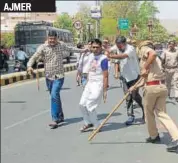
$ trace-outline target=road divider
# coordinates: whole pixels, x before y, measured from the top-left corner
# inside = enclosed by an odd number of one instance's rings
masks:
[[[27,74],[27,72],[25,71],[21,72],[17,72],[9,74],[1,75],[0,86],[3,86],[15,83],[21,81],[25,80],[36,79],[37,74],[37,70],[34,70],[34,73],[31,75]],[[66,64],[68,65],[64,65],[64,71],[67,72],[76,70],[76,64]],[[38,69],[39,78],[43,77],[45,76],[44,69]]]

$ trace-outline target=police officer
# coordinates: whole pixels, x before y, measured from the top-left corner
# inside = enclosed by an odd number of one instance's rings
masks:
[[[166,111],[166,102],[167,92],[168,94],[167,88],[165,84],[165,74],[162,67],[161,60],[157,57],[156,52],[152,49],[154,49],[152,42],[148,41],[144,41],[139,44],[138,48],[139,53],[141,56],[140,67],[141,65],[141,75],[143,78],[142,82],[138,85],[137,84],[137,88],[143,86],[144,84],[144,107],[146,115],[146,119],[148,131],[150,137],[146,139],[146,142],[151,143],[156,143],[160,141],[160,137],[156,125],[155,114],[156,114],[158,118],[167,130],[172,138],[172,142],[168,145],[167,150],[167,151],[172,152],[176,151],[178,148],[178,130],[176,126],[172,120],[167,114],[165,111]],[[131,91],[135,90],[131,86],[130,91]]]
[[[174,41],[170,41],[168,44],[168,49],[164,51],[163,55],[163,59],[165,68],[166,78],[166,83],[168,90],[168,96],[171,97],[171,91],[172,91],[177,102],[178,102],[178,50],[176,50],[175,45],[176,47],[176,42]]]

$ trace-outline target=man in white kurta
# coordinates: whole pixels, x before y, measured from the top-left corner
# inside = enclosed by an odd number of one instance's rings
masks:
[[[90,54],[89,60],[90,64],[88,71],[88,81],[83,92],[79,105],[80,105],[80,109],[82,113],[84,122],[84,126],[81,128],[81,132],[83,132],[87,130],[93,126],[95,130],[99,125],[99,122],[97,118],[96,108],[97,108],[100,102],[102,96],[103,94],[106,99],[106,95],[108,83],[108,60],[106,55],[102,54],[102,42],[98,39],[94,39],[92,43],[93,52],[94,53]]]

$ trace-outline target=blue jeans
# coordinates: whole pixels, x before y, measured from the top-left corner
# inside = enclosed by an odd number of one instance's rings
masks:
[[[52,120],[54,121],[63,120],[64,118],[62,107],[62,105],[60,97],[60,91],[62,87],[64,82],[64,78],[60,79],[52,80],[46,79],[46,80],[49,92],[50,92],[51,98],[51,112]]]

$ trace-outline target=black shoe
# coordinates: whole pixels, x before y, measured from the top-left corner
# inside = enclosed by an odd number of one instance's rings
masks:
[[[65,122],[64,121],[64,119],[61,119],[56,121],[57,124]]]
[[[170,152],[174,152],[178,151],[178,140],[171,142],[167,147],[167,151]]]
[[[159,135],[154,139],[153,139],[150,137],[146,139],[146,142],[149,143],[160,143],[161,139],[160,139]]]
[[[176,102],[178,102],[178,98],[175,98]]]

